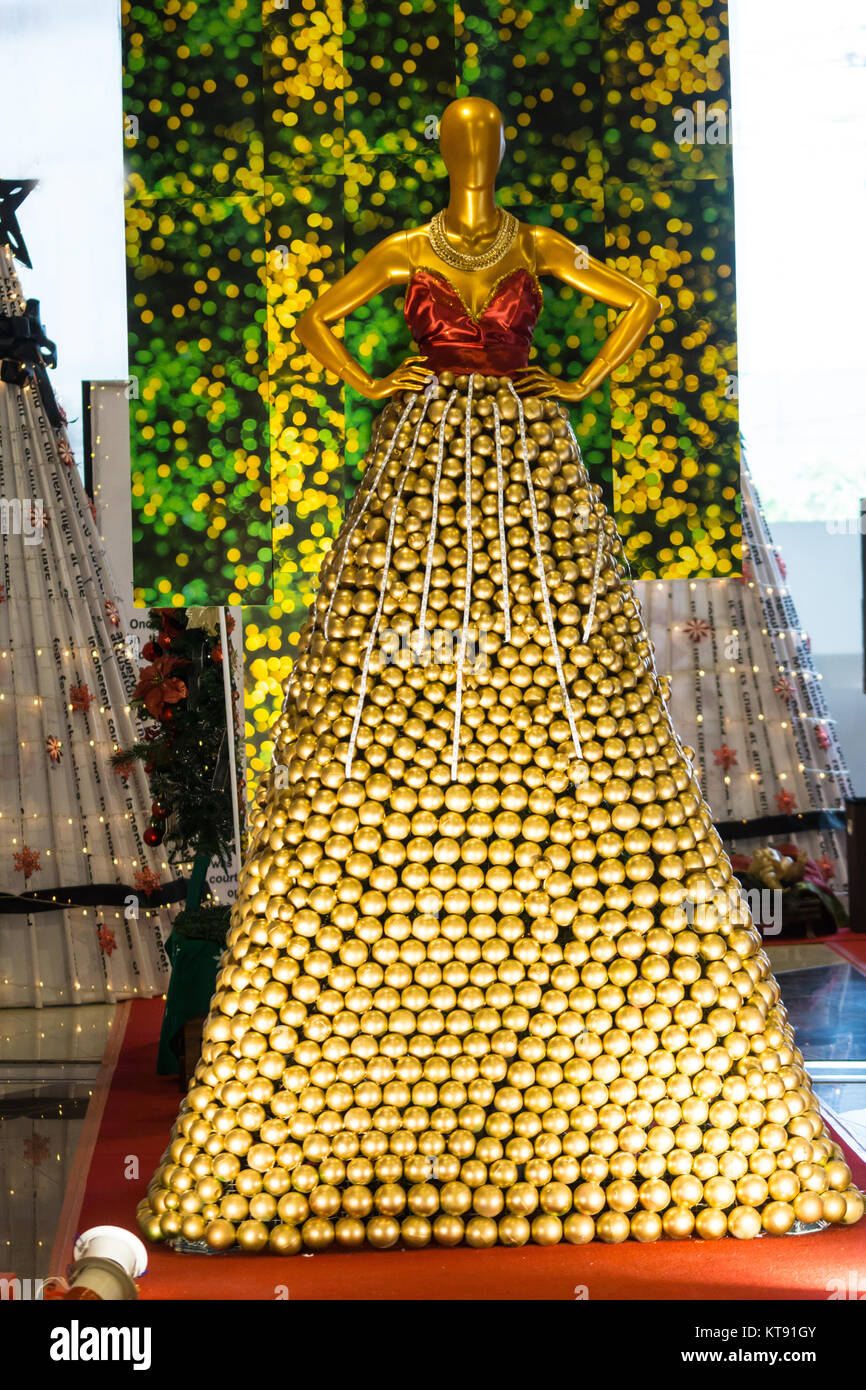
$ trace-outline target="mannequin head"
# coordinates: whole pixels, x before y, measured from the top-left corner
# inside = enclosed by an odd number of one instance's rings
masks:
[[[440,149],[452,184],[464,188],[481,188],[493,185],[505,151],[504,126],[502,115],[494,104],[482,98],[468,97],[455,100],[444,111],[440,124]]]

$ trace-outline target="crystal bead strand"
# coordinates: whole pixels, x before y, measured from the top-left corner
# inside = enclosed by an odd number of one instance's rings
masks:
[[[465,466],[464,473],[466,525],[466,573],[464,593],[464,609],[459,650],[458,654],[451,766],[451,782],[456,780],[459,755],[459,740],[461,721],[466,650],[470,614],[474,556],[472,520],[471,415],[474,377],[469,375],[465,416]]]
[[[509,388],[517,404],[520,435],[524,462],[526,483],[530,504],[534,542],[539,573],[539,579],[550,643],[564,702],[564,708],[574,744],[576,757],[582,758],[581,745],[564,675],[550,603],[541,544],[536,501],[528,454],[523,403],[510,381]]]
[[[420,613],[418,627],[418,654],[419,660],[425,648],[426,621],[433,564],[433,556],[438,522],[439,494],[445,450],[444,439],[448,412],[458,393],[456,387],[451,393],[445,405],[440,423],[438,457],[433,489],[433,506]]]
[[[504,515],[504,484],[500,414],[497,401],[494,397],[493,403],[495,447],[497,470],[498,515],[502,593],[505,625],[504,636],[506,643],[511,641],[511,623],[510,600],[507,560],[507,551]]]
[[[411,444],[405,456],[405,464],[392,500],[392,508],[386,543],[382,577],[378,602],[363,663],[356,710],[350,735],[345,765],[346,776],[350,777],[364,703],[370,666],[386,597],[390,564],[399,503],[407,476],[414,462],[415,450],[431,396],[437,384],[435,377],[425,390],[422,400],[420,413]],[[406,416],[405,410],[401,420],[401,425]],[[418,396],[413,395],[411,404]]]
[[[339,564],[325,618],[323,628],[325,639],[329,638],[329,622],[347,558],[350,541],[364,515],[371,500],[375,495],[379,482],[395,448],[404,424],[418,398],[418,393],[412,393],[405,406],[392,436],[388,444],[385,455],[357,513],[348,526],[341,551]],[[432,383],[426,388],[422,406],[422,420],[433,388],[435,384],[435,377]]]
[[[598,531],[592,586],[589,606],[582,636],[582,643],[586,644],[591,630],[594,617],[600,579],[601,565],[604,537],[604,529],[601,517],[597,517]]]

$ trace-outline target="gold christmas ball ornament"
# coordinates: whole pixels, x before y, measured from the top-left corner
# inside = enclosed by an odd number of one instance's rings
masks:
[[[299,636],[274,739],[274,768],[258,789],[247,852],[199,1060],[174,1132],[136,1213],[145,1238],[250,1254],[372,1250],[738,1239],[861,1220],[865,1208],[841,1152],[827,1134],[762,944],[744,902],[720,892],[732,882],[730,863],[673,726],[615,527],[582,463],[564,407],[552,399],[516,398],[509,379],[440,371],[426,399],[400,391],[380,412],[359,493],[322,565],[320,586]]]

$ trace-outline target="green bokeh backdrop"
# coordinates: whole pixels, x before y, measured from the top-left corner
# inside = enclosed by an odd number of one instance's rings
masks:
[[[531,0],[515,6],[496,0],[401,0],[290,0],[288,5],[169,0],[149,7],[124,1],[125,91],[136,582],[141,603],[235,602],[245,604],[247,751],[251,780],[267,766],[270,726],[326,550],[333,543],[364,452],[375,407],[327,378],[291,336],[307,305],[384,235],[426,219],[447,200],[447,184],[436,141],[436,121],[450,99],[469,92],[495,100],[505,115],[509,147],[498,185],[499,200],[525,220],[556,225],[589,251],[646,284],[662,299],[663,313],[633,359],[572,415],[587,464],[607,488],[635,577],[708,576],[740,572],[731,147],[701,139],[701,106],[728,112],[727,13],[723,0]],[[555,374],[573,377],[596,351],[615,316],[548,280],[533,356]],[[367,303],[345,326],[347,346],[371,371],[384,372],[410,345],[398,294]],[[698,116],[695,143],[677,142],[683,110]]]

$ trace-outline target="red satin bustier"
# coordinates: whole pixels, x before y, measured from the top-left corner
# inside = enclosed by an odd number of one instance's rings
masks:
[[[526,367],[533,333],[541,309],[542,293],[535,277],[528,269],[520,267],[498,279],[479,314],[473,315],[454,286],[439,272],[424,268],[413,271],[405,296],[404,315],[414,339],[432,371],[477,372],[497,376],[507,376]]]

